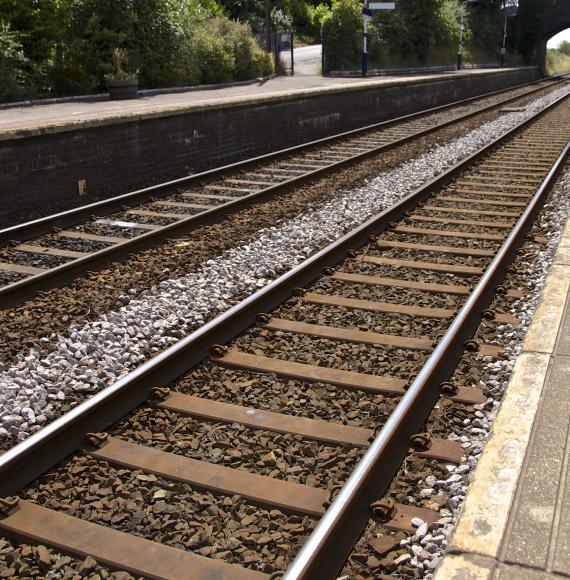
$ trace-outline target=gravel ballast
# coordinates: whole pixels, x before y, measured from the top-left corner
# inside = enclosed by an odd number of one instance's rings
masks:
[[[164,281],[135,299],[126,294],[117,298],[124,306],[80,327],[71,327],[68,336],[45,337],[24,356],[18,356],[13,365],[2,365],[0,379],[0,439],[3,449],[23,440],[56,417],[64,405],[68,408],[115,381],[149,358],[200,326],[214,315],[228,309],[242,297],[253,292],[319,249],[391,204],[528,117],[568,91],[565,87],[533,102],[521,113],[512,113],[486,124],[451,143],[441,145],[401,166],[378,177],[361,189],[345,192],[313,211],[259,231],[257,238],[204,263],[193,273]]]

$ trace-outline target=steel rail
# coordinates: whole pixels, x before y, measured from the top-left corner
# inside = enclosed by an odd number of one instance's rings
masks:
[[[471,337],[483,318],[482,312],[492,303],[498,286],[506,275],[506,268],[514,259],[517,249],[523,244],[525,237],[570,153],[570,140],[500,249],[438,345],[389,418],[340,492],[318,524],[285,574],[285,580],[300,580],[334,578],[339,572],[372,515],[368,506],[387,492],[393,479],[409,451],[409,438],[418,432],[429,416],[441,394],[440,385],[449,378],[463,354],[465,341]]]
[[[363,245],[372,234],[376,235],[467,169],[479,161],[482,157],[570,97],[566,95],[556,100],[534,116],[521,123],[468,157],[359,226],[228,310],[70,411],[0,456],[0,496],[10,495],[36,478],[83,444],[85,433],[102,431],[149,398],[151,388],[164,385],[174,380],[207,357],[212,345],[229,341],[256,321],[257,314],[271,310],[289,298],[296,287],[305,286],[320,276],[325,268],[333,266],[345,258],[347,253]]]
[[[289,191],[295,186],[299,186],[380,153],[389,150],[477,115],[566,81],[566,77],[561,77],[548,86],[539,88],[524,95],[518,95],[428,128],[424,129],[392,142],[366,151],[242,197],[193,216],[180,220],[154,231],[150,231],[124,242],[100,250],[0,288],[0,308],[8,308],[21,303],[39,292],[61,286],[73,280],[79,275],[105,266],[114,261],[119,261],[134,253],[146,250],[167,239],[183,236],[200,226],[210,225],[231,214]],[[51,217],[55,220],[49,227],[68,225],[65,215],[91,215],[94,209],[108,203],[114,212],[118,203],[122,207],[128,198],[134,203],[140,203],[142,196],[146,198],[155,195],[161,189],[172,189],[177,186],[217,175],[263,161],[280,157],[301,150],[332,142],[349,136],[430,114],[506,91],[499,91],[388,121],[355,130],[245,161],[123,195]],[[0,231],[0,244],[16,239],[21,241],[45,231],[36,229],[45,226],[47,218],[40,219]],[[526,84],[508,90],[527,86]]]

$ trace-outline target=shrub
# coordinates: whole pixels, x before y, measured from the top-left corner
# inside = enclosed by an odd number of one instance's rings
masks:
[[[362,6],[359,0],[341,0],[334,5],[331,13],[323,23],[323,36],[324,64],[325,72],[336,70],[354,70],[357,66],[361,55],[363,30],[361,10]]]
[[[564,51],[561,51],[559,47],[557,50],[547,50],[546,65],[548,74],[553,75],[565,73],[570,71],[570,54]]]
[[[95,90],[95,81],[93,77],[89,75],[84,69],[75,66],[55,65],[48,70],[47,79],[48,84],[56,95],[74,95],[89,94]]]
[[[223,41],[224,47],[228,54],[232,55],[234,62],[233,79],[239,81],[251,79],[257,76],[255,64],[254,55],[257,46],[248,25],[225,18],[217,18],[211,23],[212,29]]]
[[[0,6],[9,5],[12,9],[5,13],[20,28],[26,24],[25,32],[12,32],[6,27],[0,28],[0,98],[12,100],[50,91],[56,95],[83,94],[104,88],[106,76],[113,72],[113,50],[128,51],[129,59],[121,73],[125,78],[137,74],[140,86],[146,88],[216,83],[246,80],[269,74],[273,71],[272,59],[259,48],[248,24],[234,21],[223,15],[221,6],[213,0],[0,0]],[[42,32],[40,44],[31,42],[36,31]],[[24,38],[28,44],[23,46]]]
[[[195,34],[195,52],[201,75],[200,81],[205,84],[224,83],[231,82],[233,77],[233,73],[235,66],[235,60],[233,56],[227,52],[223,39],[210,33],[206,29],[202,29]]]
[[[202,30],[200,38],[205,42],[217,42],[214,52],[203,46],[198,49],[198,57],[202,73],[202,78],[212,82],[244,81],[269,74],[273,71],[271,55],[267,54],[258,47],[252,35],[249,25],[231,20],[225,17],[218,17],[203,23],[197,27]],[[215,66],[219,69],[215,75],[211,68]],[[202,61],[204,57],[208,60],[208,64]],[[221,80],[211,81],[214,77]]]
[[[22,45],[19,41],[18,36],[15,32],[9,30],[7,26],[0,24],[0,101],[6,102],[19,100],[33,96],[34,89],[31,77],[31,73],[29,62],[24,55]]]
[[[274,64],[273,59],[271,54],[257,48],[253,56],[254,61],[255,65],[256,77],[264,77],[269,76],[274,73]]]

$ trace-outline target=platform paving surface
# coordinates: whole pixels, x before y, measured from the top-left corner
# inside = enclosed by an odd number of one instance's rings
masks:
[[[570,248],[570,224],[567,225],[539,304],[516,365],[490,439],[477,469],[447,554],[436,574],[435,580],[532,580],[570,578]]]
[[[570,401],[569,379],[570,375],[570,351],[567,347],[556,351],[534,426],[521,478],[501,551],[501,559],[507,562],[513,562],[541,570],[550,570],[555,573],[570,574],[570,479],[568,468]],[[566,318],[561,332],[570,332],[570,318]]]
[[[211,106],[220,106],[260,99],[348,88],[394,84],[414,83],[423,80],[432,80],[442,77],[473,75],[496,73],[506,69],[481,69],[430,74],[401,76],[387,76],[372,78],[326,78],[313,74],[305,74],[312,71],[310,61],[315,55],[307,54],[307,64],[304,61],[299,74],[292,77],[276,77],[272,79],[252,84],[213,89],[144,96],[137,99],[122,101],[111,101],[107,98],[96,101],[64,102],[0,109],[0,135],[51,127],[74,126],[110,120],[117,121],[190,109]]]

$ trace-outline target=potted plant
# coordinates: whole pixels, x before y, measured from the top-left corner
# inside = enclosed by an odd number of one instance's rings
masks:
[[[123,66],[127,61],[127,49],[115,48],[113,52],[113,59],[114,71],[105,77],[107,89],[111,99],[118,100],[136,98],[138,93],[138,77],[137,73],[130,73],[125,71]]]

